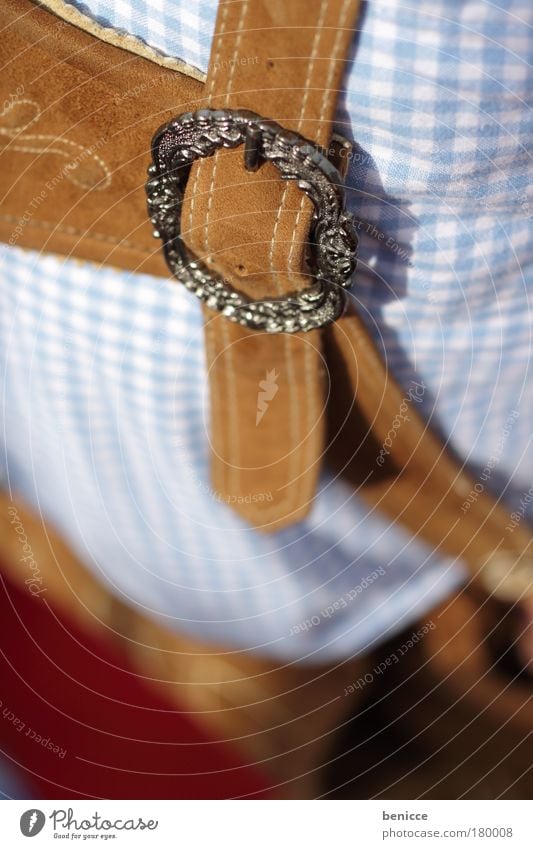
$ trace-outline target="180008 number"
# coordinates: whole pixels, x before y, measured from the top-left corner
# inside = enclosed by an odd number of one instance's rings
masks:
[[[503,837],[513,837],[513,831],[511,827],[481,827],[476,829],[478,837],[482,838]]]

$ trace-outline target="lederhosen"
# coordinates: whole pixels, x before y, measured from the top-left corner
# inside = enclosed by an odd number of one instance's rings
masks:
[[[11,243],[32,188],[51,180],[46,152],[51,144],[73,146],[70,166],[77,179],[61,181],[17,232],[17,245],[158,275],[171,273],[203,301],[210,394],[213,485],[258,532],[270,532],[300,520],[309,511],[323,463],[350,482],[364,501],[437,549],[464,562],[471,573],[471,589],[447,609],[437,635],[424,641],[423,656],[431,657],[430,676],[446,678],[463,698],[472,674],[480,685],[469,690],[469,709],[479,710],[497,690],[495,723],[512,712],[509,745],[531,730],[528,687],[502,688],[491,672],[490,648],[480,638],[501,601],[510,602],[531,591],[531,532],[524,524],[510,532],[506,509],[484,490],[465,513],[460,508],[475,482],[423,422],[412,403],[386,452],[380,450],[407,402],[382,360],[352,300],[346,297],[356,264],[356,234],[343,205],[341,168],[350,151],[348,141],[331,135],[337,93],[359,12],[359,0],[220,2],[208,79],[179,62],[162,58],[135,39],[108,32],[58,0],[39,6],[25,0],[2,0],[3,25],[1,95],[11,127],[3,153],[1,239]],[[265,369],[276,376],[276,401],[257,429],[257,387],[265,378]],[[150,630],[157,645],[178,640],[121,608],[128,636],[142,628]],[[232,670],[214,666],[218,698],[227,699],[239,717],[239,693],[231,697]],[[311,743],[339,717],[317,707],[318,725],[307,724],[310,764],[317,755]],[[309,702],[323,707],[325,689],[307,672],[298,671]],[[354,668],[342,664],[325,677],[353,682]],[[245,494],[259,490],[279,493],[272,501],[250,501]],[[32,132],[32,103],[47,104],[39,116],[39,132]],[[299,723],[298,708],[288,699],[289,723]],[[475,659],[458,659],[466,647],[476,645]],[[268,711],[257,724],[262,731],[269,727]],[[283,705],[284,683],[274,694]],[[87,577],[92,593],[102,593]],[[25,151],[24,168],[16,152]]]

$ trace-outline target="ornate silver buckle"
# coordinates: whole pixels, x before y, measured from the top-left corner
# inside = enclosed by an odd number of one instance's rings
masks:
[[[183,113],[159,129],[152,140],[152,163],[149,168],[146,187],[149,215],[154,227],[154,236],[162,240],[166,261],[172,274],[209,307],[220,312],[231,320],[247,327],[272,333],[306,331],[324,326],[336,320],[344,310],[345,290],[349,288],[356,263],[357,239],[351,216],[344,210],[344,195],[340,173],[328,159],[323,150],[296,133],[286,130],[276,123],[249,111],[204,109],[193,113]],[[189,254],[180,236],[180,218],[185,188],[192,163],[199,158],[213,155],[219,147],[234,148],[244,143],[244,162],[248,170],[257,170],[265,160],[272,162],[285,180],[294,180],[315,205],[311,236],[310,269],[314,282],[309,288],[282,298],[263,300],[252,300],[237,292],[221,278],[213,275],[199,260]]]

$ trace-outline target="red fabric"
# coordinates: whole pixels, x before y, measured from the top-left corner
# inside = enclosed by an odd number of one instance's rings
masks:
[[[0,620],[2,632],[0,646],[0,742],[3,750],[24,768],[23,776],[38,798],[215,799],[245,796],[267,798],[264,782],[254,767],[242,763],[234,752],[225,745],[208,739],[194,723],[143,683],[120,653],[103,641],[85,633],[56,610],[2,578],[0,585]],[[55,753],[38,742],[37,734],[61,750]]]

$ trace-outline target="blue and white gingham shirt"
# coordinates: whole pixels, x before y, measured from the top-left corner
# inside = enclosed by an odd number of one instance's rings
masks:
[[[284,658],[316,662],[360,652],[422,615],[463,581],[462,566],[437,556],[364,506],[342,482],[322,489],[308,520],[271,537],[254,533],[209,488],[202,325],[198,302],[176,283],[1,246],[0,354],[4,413],[2,465],[9,486],[21,492],[47,519],[54,521],[88,565],[116,593],[171,626],[197,637]],[[533,197],[530,184],[533,14],[530,0],[368,0],[362,22],[362,32],[338,107],[338,127],[358,141],[348,178],[350,207],[360,221],[360,262],[355,291],[358,306],[394,372],[407,391],[413,379],[426,385],[421,409],[488,490],[503,495],[519,516],[533,514],[531,423],[533,377],[530,367]],[[94,18],[135,35],[161,51],[206,70],[216,11],[215,0],[187,4],[184,0],[90,0],[79,7]]]

